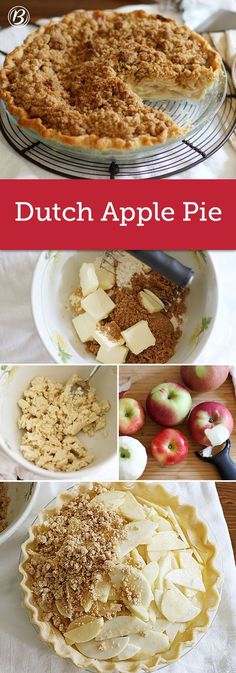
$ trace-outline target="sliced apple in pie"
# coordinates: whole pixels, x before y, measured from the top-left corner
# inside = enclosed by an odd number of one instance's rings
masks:
[[[210,624],[218,605],[220,575],[214,564],[216,549],[209,539],[206,524],[200,520],[194,508],[181,504],[177,497],[169,494],[159,483],[121,483],[117,484],[82,484],[60,495],[52,507],[41,511],[38,522],[30,530],[29,538],[23,546],[20,570],[23,577],[21,584],[27,606],[43,640],[52,645],[58,655],[71,659],[77,667],[104,673],[136,673],[141,670],[155,670],[159,664],[168,664],[176,660]],[[198,548],[201,555],[200,561],[195,557]]]

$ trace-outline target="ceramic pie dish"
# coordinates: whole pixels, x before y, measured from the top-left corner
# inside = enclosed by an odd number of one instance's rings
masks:
[[[208,628],[216,612],[220,598],[221,575],[215,564],[217,548],[210,538],[207,526],[192,505],[181,503],[178,497],[171,494],[159,483],[119,483],[83,484],[61,494],[40,513],[36,522],[30,529],[28,538],[23,545],[20,565],[21,581],[26,606],[42,640],[53,647],[54,651],[61,657],[70,659],[79,668],[112,673],[134,673],[140,670],[149,671],[172,663],[194,645]]]
[[[34,274],[32,289],[32,308],[37,329],[46,348],[56,362],[76,364],[95,362],[95,356],[86,350],[86,344],[83,344],[77,336],[72,323],[72,316],[69,304],[69,298],[71,294],[78,286],[80,268],[83,262],[94,262],[98,254],[96,251],[43,251],[40,256]],[[204,347],[210,337],[217,314],[218,302],[218,283],[212,258],[208,252],[196,251],[167,251],[178,260],[194,270],[194,278],[186,303],[186,311],[184,319],[182,334],[177,343],[173,357],[169,361],[173,363],[194,362],[200,357]]]
[[[148,106],[145,101],[181,100],[200,101],[207,97],[207,101],[196,117],[195,128],[207,121],[207,112],[216,112],[225,90],[225,80],[220,55],[202,38],[185,25],[179,26],[172,20],[140,10],[126,13],[100,11],[86,12],[77,11],[67,15],[60,21],[54,20],[28,36],[23,44],[15,49],[6,59],[1,75],[1,97],[6,104],[8,112],[17,119],[19,126],[47,142],[99,153],[140,151],[172,142],[194,131],[194,120],[188,118],[188,111],[180,124],[157,104]]]

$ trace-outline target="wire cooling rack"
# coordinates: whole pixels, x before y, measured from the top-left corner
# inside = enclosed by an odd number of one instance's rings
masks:
[[[137,158],[127,158],[111,161],[104,158],[95,160],[74,153],[68,148],[54,148],[39,140],[32,140],[23,129],[19,128],[9,117],[3,107],[0,113],[0,128],[5,139],[17,153],[30,162],[47,171],[65,178],[96,179],[136,179],[167,178],[187,170],[206,160],[219,150],[229,138],[236,127],[236,94],[229,69],[227,75],[228,83],[226,97],[218,113],[202,128],[186,139],[155,153],[145,153],[145,157]],[[196,109],[190,102],[176,101],[165,101],[160,107],[171,116],[180,124],[188,116],[193,119]]]

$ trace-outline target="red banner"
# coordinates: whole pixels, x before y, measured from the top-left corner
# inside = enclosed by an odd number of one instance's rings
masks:
[[[234,207],[235,181],[171,180],[158,180],[128,182],[124,181],[42,180],[6,180],[1,182],[1,220],[0,249],[117,249],[217,249],[236,249],[236,241]]]

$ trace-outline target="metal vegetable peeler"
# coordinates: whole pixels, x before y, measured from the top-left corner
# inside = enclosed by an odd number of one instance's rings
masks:
[[[215,465],[219,472],[222,479],[227,480],[236,480],[236,463],[231,459],[230,454],[231,444],[230,439],[227,439],[225,443],[216,447],[208,446],[203,448],[199,451],[195,451],[196,454],[201,460],[209,462]],[[213,450],[217,452],[213,454]]]

